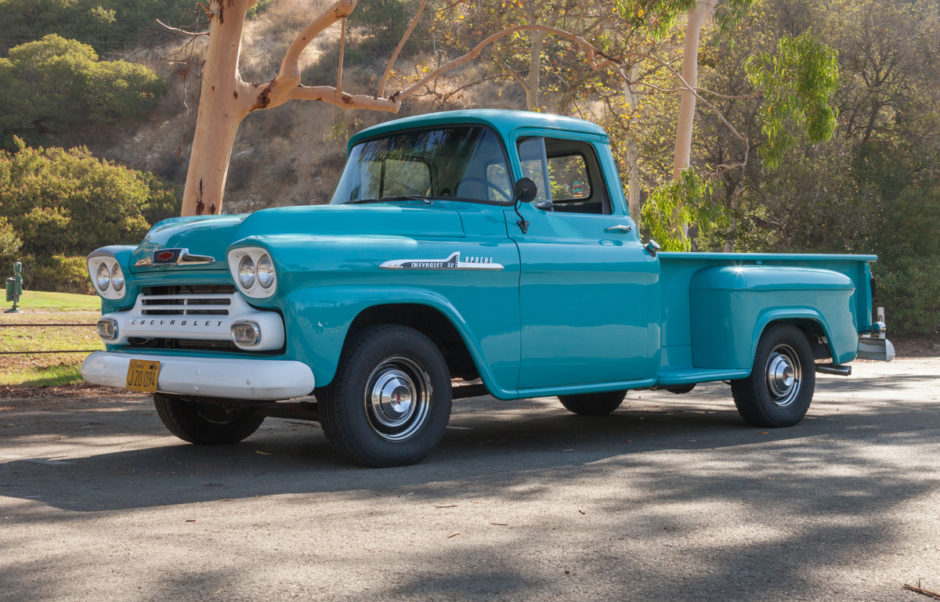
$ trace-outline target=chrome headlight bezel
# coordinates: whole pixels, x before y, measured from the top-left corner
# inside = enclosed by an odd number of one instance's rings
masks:
[[[116,258],[111,255],[94,253],[87,258],[88,273],[94,289],[103,298],[114,300],[124,299],[126,292],[126,281],[122,267]]]
[[[259,247],[238,247],[229,251],[227,257],[229,269],[236,286],[240,292],[249,297],[256,298],[269,298],[275,294],[277,287],[277,275],[273,260],[270,254],[266,249]],[[251,263],[251,272],[250,286],[245,286],[240,276],[241,269],[243,261]],[[258,266],[263,260],[271,265],[270,279],[265,279],[266,287],[262,282],[258,272]]]

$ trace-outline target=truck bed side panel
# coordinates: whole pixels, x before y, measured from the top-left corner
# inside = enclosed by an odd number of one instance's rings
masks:
[[[757,340],[766,324],[779,319],[800,322],[813,321],[827,338],[834,363],[843,363],[852,360],[857,352],[857,334],[870,330],[872,309],[869,262],[877,259],[873,256],[784,254],[661,253],[663,295],[662,370],[715,369],[733,370],[750,367]]]

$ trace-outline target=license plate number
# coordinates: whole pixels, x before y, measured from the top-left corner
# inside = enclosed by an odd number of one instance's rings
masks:
[[[133,391],[147,392],[152,393],[156,392],[160,365],[160,361],[152,361],[131,359],[129,365],[126,380],[126,388]]]

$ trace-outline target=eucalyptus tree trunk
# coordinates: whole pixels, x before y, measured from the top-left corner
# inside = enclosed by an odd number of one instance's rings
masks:
[[[696,99],[694,92],[697,88],[697,66],[700,35],[702,27],[714,11],[716,0],[700,0],[690,13],[688,19],[682,66],[682,76],[685,88],[680,95],[680,103],[676,134],[674,161],[673,180],[678,179],[682,171],[688,168],[690,164],[691,148]]]
[[[639,153],[637,139],[632,126],[627,135],[625,147],[627,164],[627,192],[628,208],[630,215],[638,225],[640,221],[641,201],[641,191],[639,161]],[[638,86],[632,83],[638,79],[639,65],[632,65],[629,71],[629,81],[625,81],[623,86],[625,99],[634,115],[637,111],[641,94]]]
[[[541,62],[541,56],[544,46],[546,31],[533,31],[531,35],[531,43],[529,52],[528,71],[524,86],[525,92],[527,109],[531,111],[537,111],[541,109],[539,94]],[[530,0],[526,5],[527,25],[537,25],[536,3]]]

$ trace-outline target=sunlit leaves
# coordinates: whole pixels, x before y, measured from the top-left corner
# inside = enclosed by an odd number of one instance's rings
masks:
[[[775,56],[765,52],[750,57],[745,66],[751,84],[761,91],[765,100],[761,110],[762,130],[766,140],[761,150],[766,166],[773,168],[778,166],[784,153],[795,145],[796,139],[793,132],[799,130],[804,131],[811,142],[828,140],[836,128],[836,110],[831,103],[831,98],[838,87],[838,58],[835,50],[818,41],[807,32],[795,37],[784,37],[780,39]]]
[[[705,234],[717,229],[726,228],[729,218],[728,213],[723,206],[711,202],[712,183],[699,175],[691,168],[683,171],[679,178],[654,190],[643,206],[642,213],[645,227],[649,230],[650,236],[660,244],[665,251],[691,251],[692,245],[688,232],[689,226],[696,225],[700,233]]]

